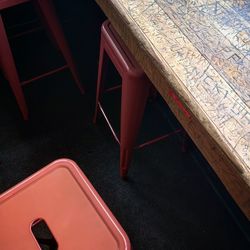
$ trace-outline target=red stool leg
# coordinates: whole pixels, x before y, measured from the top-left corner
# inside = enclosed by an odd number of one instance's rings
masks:
[[[78,74],[77,69],[70,51],[67,43],[64,36],[62,28],[57,18],[57,16],[54,8],[50,0],[46,1],[42,0],[34,0],[37,5],[40,11],[43,18],[43,22],[46,23],[48,29],[51,33],[54,39],[62,53],[70,69],[74,79],[77,85],[81,92],[81,93],[85,93],[81,83],[80,78]]]
[[[28,120],[28,111],[27,107],[23,93],[18,75],[14,61],[13,57],[5,30],[3,22],[1,15],[0,16],[0,50],[1,66],[7,79],[8,80],[14,94],[20,110],[23,116],[24,120]]]
[[[50,41],[56,49],[60,51],[60,47],[59,49],[58,45],[55,40],[52,32],[48,25],[40,8],[36,1],[33,1],[33,4],[35,8],[35,10],[39,17],[42,25],[42,29],[43,27],[46,31],[46,33]]]
[[[147,99],[149,93],[150,85],[149,81],[146,77],[142,78],[125,77],[123,80],[122,87],[121,113],[121,121],[120,144],[120,174],[124,179],[127,175],[129,165],[131,161],[132,155],[140,125],[142,120]]]
[[[95,125],[97,117],[98,111],[98,101],[99,103],[101,93],[103,89],[103,82],[107,68],[108,61],[108,57],[104,49],[103,39],[101,36],[100,51],[99,60],[98,73],[97,84],[96,95],[96,99],[94,116],[93,121]]]

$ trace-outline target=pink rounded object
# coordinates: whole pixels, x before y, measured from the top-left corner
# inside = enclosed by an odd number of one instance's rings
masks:
[[[129,240],[125,232],[94,188],[80,169],[73,161],[66,159],[61,159],[53,162],[4,193],[0,197],[0,219],[1,223],[0,232],[0,249],[9,250],[35,250],[40,248],[31,230],[31,226],[36,220],[41,219],[45,221],[58,244],[58,250],[82,250],[80,249],[106,250],[131,249]]]

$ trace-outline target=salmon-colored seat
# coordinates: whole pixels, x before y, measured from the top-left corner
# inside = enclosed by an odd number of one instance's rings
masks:
[[[76,83],[81,92],[81,93],[85,93],[83,88],[77,71],[76,66],[67,43],[65,38],[54,8],[50,0],[0,0],[0,11],[8,8],[16,6],[23,3],[29,2],[33,2],[35,6],[39,13],[43,23],[53,41],[62,54],[65,60],[66,64],[60,67],[49,71],[38,76],[36,76],[31,79],[21,81],[18,74],[15,63],[9,43],[1,13],[0,14],[0,68],[3,72],[5,77],[8,81],[14,94],[20,110],[24,119],[27,120],[28,118],[28,110],[24,95],[22,90],[22,86],[34,81],[68,68],[69,68]]]
[[[4,193],[0,197],[0,249],[7,250],[32,250],[41,249],[35,237],[32,232],[32,226],[39,220],[44,220],[55,239],[60,250],[97,250],[102,249],[107,250],[130,249],[130,242],[125,232],[94,188],[80,169],[73,161],[66,159],[60,159],[50,164]]]

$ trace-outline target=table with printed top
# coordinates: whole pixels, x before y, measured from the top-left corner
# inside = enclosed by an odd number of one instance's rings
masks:
[[[250,220],[250,2],[246,0],[146,0],[110,0],[106,1],[95,0],[110,20],[113,25],[159,92],[163,97],[173,112],[210,164],[229,192],[246,216]]]

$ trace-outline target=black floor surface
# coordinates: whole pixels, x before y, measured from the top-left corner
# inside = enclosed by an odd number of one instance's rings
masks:
[[[30,118],[28,122],[23,122],[14,98],[7,82],[0,78],[0,192],[3,192],[47,164],[59,158],[69,158],[76,161],[126,231],[135,250],[194,249],[250,249],[250,245],[246,236],[249,232],[240,230],[241,224],[245,228],[249,228],[249,224],[241,213],[233,205],[228,209],[217,194],[209,181],[208,175],[212,176],[212,183],[217,183],[219,188],[217,192],[223,197],[229,199],[226,193],[213,173],[207,174],[207,164],[193,146],[188,153],[181,153],[178,136],[174,136],[164,141],[135,152],[127,182],[119,179],[119,148],[101,117],[95,127],[92,122],[94,102],[94,94],[98,57],[98,47],[100,23],[104,18],[93,2],[77,1],[73,5],[69,0],[67,9],[65,4],[58,1],[56,5],[72,50],[76,58],[77,64],[86,89],[86,94],[82,96],[74,83],[68,70],[35,82],[25,87],[24,90],[30,113]],[[64,63],[62,59],[46,37],[46,33],[42,30],[19,38],[11,39],[12,45],[20,75],[24,79],[48,69]],[[148,105],[140,140],[154,135],[150,131],[154,131],[159,134],[171,130],[174,119],[165,119],[168,114],[167,109],[159,99]],[[112,102],[113,98],[107,98],[107,105],[113,113],[117,103]],[[6,11],[5,18],[8,23],[12,14]],[[238,226],[229,211],[230,209],[239,222]],[[31,13],[33,9],[27,5],[26,12]],[[229,200],[229,206],[234,203]]]

